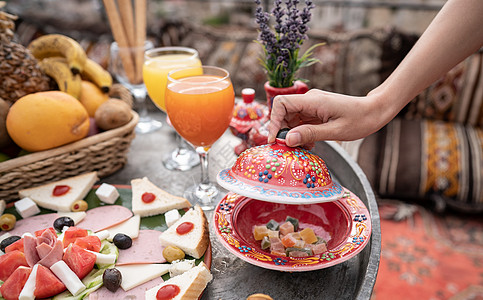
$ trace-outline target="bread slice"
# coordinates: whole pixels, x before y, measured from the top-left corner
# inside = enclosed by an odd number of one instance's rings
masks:
[[[201,294],[213,277],[209,270],[202,261],[199,265],[191,269],[180,275],[171,278],[160,285],[154,287],[146,291],[145,296],[145,300],[155,300],[158,290],[162,287],[166,285],[177,285],[180,289],[180,293],[175,297],[171,300],[194,300],[198,299]]]
[[[56,211],[68,212],[71,211],[71,206],[75,201],[84,199],[87,194],[91,189],[95,182],[99,180],[96,171],[71,177],[39,186],[31,188],[20,190],[19,193],[20,198],[28,197],[34,201],[38,206]],[[53,193],[54,188],[59,185],[66,185],[70,187],[70,190],[65,194],[58,196],[54,196]]]
[[[208,246],[209,242],[209,232],[208,223],[205,215],[200,206],[197,205],[188,211],[177,221],[159,236],[160,241],[163,246],[177,246],[187,254],[197,259],[202,257]],[[190,232],[181,235],[177,233],[177,227],[184,222],[190,222],[194,224],[194,228]]]
[[[131,180],[132,194],[132,209],[133,213],[142,217],[151,216],[161,214],[173,209],[180,209],[187,208],[191,206],[190,202],[184,198],[172,195],[161,189],[149,181],[147,177]],[[154,194],[156,197],[154,201],[149,203],[142,202],[142,195],[147,192]]]

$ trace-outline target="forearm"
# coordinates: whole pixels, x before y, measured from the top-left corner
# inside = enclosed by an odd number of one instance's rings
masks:
[[[410,101],[423,90],[446,73],[457,64],[476,51],[483,45],[483,0],[449,0],[435,18],[406,57],[385,82],[369,94],[384,115],[384,119],[390,120]]]

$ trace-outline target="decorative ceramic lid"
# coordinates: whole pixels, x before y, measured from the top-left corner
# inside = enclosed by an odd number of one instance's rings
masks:
[[[230,124],[231,130],[235,129],[237,133],[245,134],[255,125],[268,119],[268,107],[264,105],[254,101],[255,94],[255,90],[250,88],[246,88],[242,90],[242,97],[243,101],[238,101],[234,107],[233,116]]]
[[[308,204],[333,201],[340,199],[344,195],[344,191],[339,183],[333,181],[325,163],[320,157],[309,151],[298,147],[293,148],[286,145],[284,138],[277,138],[275,143],[250,148],[241,153],[232,168],[222,170],[217,177],[218,184],[233,192],[250,198],[272,202],[290,204]]]

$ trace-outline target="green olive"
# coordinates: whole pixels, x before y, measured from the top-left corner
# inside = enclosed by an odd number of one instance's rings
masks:
[[[88,208],[88,203],[86,201],[82,200],[78,200],[74,202],[71,207],[71,211],[76,212],[82,211],[86,211]]]
[[[175,246],[167,246],[163,251],[163,257],[170,263],[176,260],[184,259],[185,257],[185,253],[179,248]]]
[[[7,213],[0,216],[0,226],[1,230],[6,231],[13,229],[16,223],[16,218],[13,214],[9,214]]]

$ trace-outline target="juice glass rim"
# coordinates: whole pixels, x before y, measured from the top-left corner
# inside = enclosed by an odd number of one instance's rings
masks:
[[[169,72],[167,76],[168,83],[169,82],[175,83],[179,83],[183,82],[184,84],[193,85],[209,85],[226,80],[230,78],[230,74],[227,70],[220,67],[212,66],[206,66],[202,65],[204,66],[196,66],[186,67],[175,69]],[[172,78],[172,74],[182,71],[192,69],[199,69],[197,68],[202,68],[203,70],[207,69],[216,70],[226,73],[223,77],[221,76],[215,80],[212,80],[204,82],[187,82]],[[195,75],[193,76],[187,76],[182,78],[201,76],[199,75]],[[208,74],[204,74],[203,72],[203,75],[210,75],[217,76],[219,75]]]
[[[185,53],[189,53],[192,55],[188,58],[190,59],[195,58],[199,58],[199,53],[196,49],[188,47],[176,46],[168,46],[164,47],[158,47],[147,50],[144,55],[146,61],[149,60],[156,60],[163,61],[164,59],[159,56],[163,55],[163,52],[167,52],[167,54],[178,54],[175,52]],[[168,60],[171,62],[176,61],[186,60],[186,58],[182,58],[180,59],[172,59]],[[153,52],[158,54],[156,56],[152,56]],[[175,53],[170,53],[170,52],[174,52]]]

